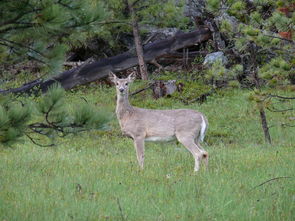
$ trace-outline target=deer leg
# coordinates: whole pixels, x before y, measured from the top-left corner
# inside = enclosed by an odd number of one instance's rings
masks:
[[[209,156],[207,152],[203,149],[199,143],[200,142],[196,142],[196,144],[202,151],[202,158],[201,158],[203,161],[205,165],[206,169],[208,169],[208,164]]]
[[[200,162],[203,156],[204,152],[203,150],[199,148],[197,144],[195,144],[194,139],[190,137],[185,137],[178,135],[176,135],[177,138],[179,142],[183,144],[191,153],[193,156],[195,160],[195,164],[194,171],[196,172],[198,171],[200,166]]]
[[[136,137],[135,139],[134,137],[134,145],[136,150],[137,158],[140,168],[143,169],[144,167],[144,138],[140,137]]]

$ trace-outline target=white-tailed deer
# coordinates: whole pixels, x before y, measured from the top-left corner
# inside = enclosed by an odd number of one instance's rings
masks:
[[[202,159],[204,159],[207,167],[208,161],[208,153],[200,146],[200,142],[203,141],[208,125],[206,117],[201,113],[193,110],[187,109],[163,110],[157,110],[138,108],[130,105],[128,98],[128,88],[130,83],[134,80],[135,76],[134,74],[130,74],[126,79],[120,79],[114,74],[110,72],[110,80],[116,85],[117,97],[116,113],[122,132],[133,139],[139,165],[143,170],[144,162],[144,141],[168,141],[175,138],[189,150],[195,159],[195,165],[194,170],[198,171]]]

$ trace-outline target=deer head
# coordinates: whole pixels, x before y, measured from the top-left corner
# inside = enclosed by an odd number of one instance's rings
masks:
[[[114,73],[110,72],[109,77],[110,80],[115,84],[118,96],[119,95],[123,95],[128,93],[128,90],[129,84],[133,82],[136,77],[134,73],[130,74],[127,78],[123,79],[118,78]]]

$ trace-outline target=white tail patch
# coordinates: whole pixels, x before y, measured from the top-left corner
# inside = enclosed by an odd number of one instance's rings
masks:
[[[201,115],[202,120],[201,127],[200,135],[199,139],[202,143],[203,141],[204,140],[207,126],[205,120],[203,116]]]

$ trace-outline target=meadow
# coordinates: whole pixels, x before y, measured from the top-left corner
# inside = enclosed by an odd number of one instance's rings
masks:
[[[194,160],[188,151],[178,142],[160,143],[146,143],[145,169],[141,171],[138,167],[132,140],[122,136],[115,115],[106,131],[90,131],[57,140],[57,145],[53,147],[39,147],[25,139],[12,147],[0,147],[0,221],[25,220],[167,220],[255,220],[259,221],[295,220],[295,128],[280,126],[286,114],[267,112],[273,144],[269,145],[265,144],[258,113],[254,105],[247,99],[249,90],[231,89],[210,96],[204,104],[193,103],[187,106],[173,98],[152,99],[148,92],[139,94],[131,98],[131,103],[141,107],[165,109],[176,108],[192,108],[205,113],[209,121],[209,128],[203,147],[209,152],[209,167],[206,171],[203,166],[197,174],[193,173]],[[101,85],[89,87],[67,92],[67,102],[80,101],[82,96],[88,101],[113,113],[115,109],[115,90]],[[295,111],[286,113],[295,116]]]

